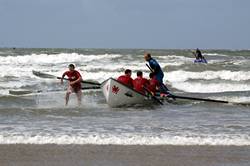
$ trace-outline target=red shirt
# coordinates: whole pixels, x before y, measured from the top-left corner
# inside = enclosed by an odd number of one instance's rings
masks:
[[[71,82],[76,80],[80,78],[81,76],[81,75],[78,71],[74,70],[72,71],[67,71],[63,73],[65,74],[62,74],[67,76],[69,81]],[[72,87],[75,91],[79,91],[77,90],[81,89],[81,82],[78,82],[74,84],[73,83]]]
[[[158,81],[155,77],[149,80],[148,90],[154,93],[155,93],[157,89],[156,88],[160,86],[158,85],[160,85]]]
[[[126,75],[121,75],[123,76],[118,77],[117,81],[118,81],[130,87],[133,87],[133,80],[130,76]]]
[[[146,88],[148,86],[149,82],[148,80],[142,77],[136,77],[138,78],[134,79],[133,84],[135,90],[141,92],[141,93],[145,93],[144,88],[145,87]]]

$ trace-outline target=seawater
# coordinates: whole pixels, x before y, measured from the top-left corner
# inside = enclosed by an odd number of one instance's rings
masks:
[[[203,53],[209,64],[193,64],[194,57],[190,50],[154,50],[132,49],[24,49],[18,48],[14,49],[2,48],[0,52],[0,144],[14,144],[18,143],[31,144],[45,144],[49,143],[62,144],[87,144],[156,145],[250,145],[250,106],[178,100],[173,103],[167,103],[162,106],[156,105],[110,108],[106,103],[103,95],[100,90],[83,90],[82,106],[78,107],[75,96],[71,96],[69,107],[64,107],[64,98],[66,85],[60,85],[60,80],[40,78],[32,74],[32,70],[40,71],[60,77],[67,68],[68,64],[74,63],[84,79],[101,82],[111,77],[117,78],[127,68],[132,69],[133,73],[132,77],[135,78],[137,69],[143,71],[145,77],[148,77],[149,71],[145,64],[143,56],[144,52],[150,52],[154,58],[158,60],[164,71],[164,81],[174,94],[179,95],[224,100],[232,102],[250,102],[250,50],[204,50]],[[10,95],[8,90],[29,90],[35,93],[23,95]]]

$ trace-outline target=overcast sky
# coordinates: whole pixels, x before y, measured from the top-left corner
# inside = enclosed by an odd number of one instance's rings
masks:
[[[93,48],[196,48],[198,47],[203,49],[208,48],[250,49],[250,0],[0,0],[0,47],[28,47]]]

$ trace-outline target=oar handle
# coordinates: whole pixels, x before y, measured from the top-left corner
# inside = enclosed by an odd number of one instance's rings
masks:
[[[99,86],[102,84],[98,83],[87,81],[82,81],[80,82],[85,83]],[[63,78],[61,77],[56,77],[57,79],[61,79]],[[70,79],[64,78],[62,79],[66,80],[68,80]]]
[[[149,95],[150,96],[156,101],[160,104],[163,105],[163,103],[157,98],[153,95],[152,94],[147,88],[143,87],[143,88]]]
[[[85,83],[99,86],[102,84],[98,83],[87,81],[82,81],[80,82]]]
[[[152,73],[153,72],[154,72],[152,68],[146,63],[146,65]]]
[[[83,90],[94,89],[100,89],[102,87],[98,86],[99,87],[96,86],[94,87],[84,87],[80,88]]]

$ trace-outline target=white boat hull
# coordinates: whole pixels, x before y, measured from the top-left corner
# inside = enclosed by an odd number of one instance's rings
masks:
[[[147,96],[144,95],[132,89],[112,78],[109,78],[109,79],[103,82],[101,86],[102,87],[102,91],[105,97],[107,104],[111,107],[117,107],[125,105],[129,105],[140,104],[144,103],[147,99]]]

